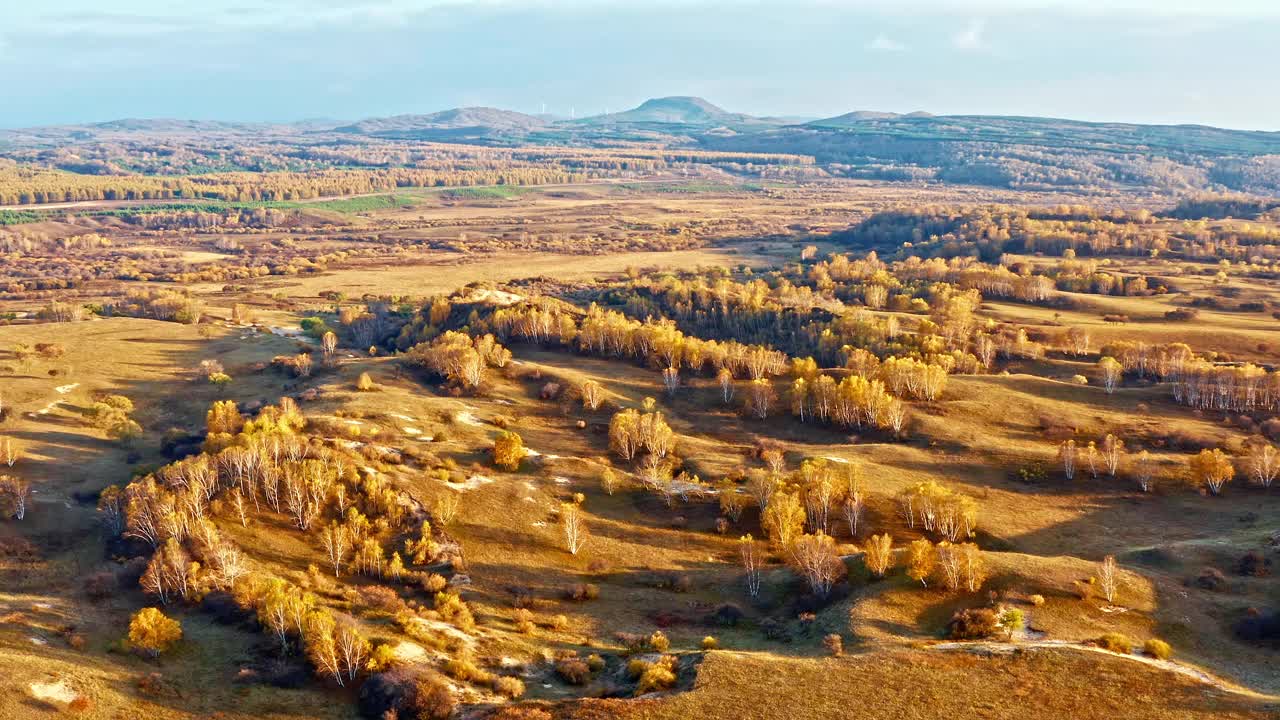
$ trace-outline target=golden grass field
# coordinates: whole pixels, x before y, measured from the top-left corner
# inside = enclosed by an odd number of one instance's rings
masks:
[[[1129,386],[1105,395],[1092,360],[1009,361],[1006,373],[953,376],[939,402],[913,404],[908,437],[900,441],[798,423],[785,414],[754,421],[717,403],[719,388],[711,378],[688,379],[673,398],[663,397],[660,374],[640,365],[513,343],[514,364],[492,372],[482,394],[453,397],[389,356],[342,348],[336,367],[295,382],[252,366],[298,350],[302,342],[268,330],[296,327],[307,312],[333,310],[325,292],[423,298],[479,282],[498,286],[539,277],[584,287],[628,272],[747,266],[759,270],[790,263],[804,240],[750,240],[712,232],[705,245],[688,249],[577,254],[522,249],[517,238],[484,252],[419,251],[390,263],[372,259],[335,263],[319,272],[190,285],[215,321],[197,326],[126,317],[0,326],[0,396],[12,414],[0,431],[23,447],[19,469],[36,491],[26,520],[0,523],[0,539],[28,539],[39,550],[31,562],[0,558],[0,717],[355,718],[354,692],[311,684],[288,690],[236,679],[260,651],[262,635],[176,606],[186,637],[174,653],[149,661],[119,648],[130,613],[148,602],[137,587],[95,603],[81,589],[83,576],[110,566],[91,497],[102,488],[165,462],[154,439],[169,428],[200,430],[211,401],[269,404],[307,388],[318,392],[301,407],[316,427],[348,441],[446,457],[466,480],[449,484],[407,464],[370,461],[374,472],[428,508],[446,492],[460,496],[460,513],[447,529],[466,552],[465,592],[479,625],[464,642],[472,656],[495,666],[506,657],[528,668],[526,700],[563,718],[876,718],[893,717],[1266,718],[1280,712],[1276,651],[1240,643],[1230,629],[1246,608],[1276,605],[1280,579],[1232,577],[1226,592],[1209,592],[1190,582],[1204,567],[1228,568],[1280,526],[1276,492],[1250,488],[1240,478],[1216,499],[1197,494],[1180,480],[1186,452],[1153,444],[1176,435],[1238,450],[1247,434],[1221,416],[1176,405],[1160,386]],[[894,496],[912,484],[933,479],[977,498],[989,589],[1045,598],[1041,606],[1018,600],[1032,631],[1063,646],[938,649],[951,613],[982,598],[921,587],[897,571],[879,582],[868,579],[857,543],[839,538],[853,587],[786,643],[765,639],[753,624],[786,611],[794,575],[772,562],[759,609],[743,598],[735,538],[762,532],[754,509],[725,534],[716,533],[716,500],[696,500],[668,509],[610,456],[604,427],[611,413],[538,397],[547,381],[575,384],[595,379],[618,407],[654,397],[678,438],[678,453],[708,481],[761,465],[753,450],[765,441],[783,444],[790,468],[813,456],[852,460],[863,468],[872,532],[891,532],[900,547],[921,534],[895,512]],[[363,225],[430,219],[434,225],[393,233],[502,238],[524,223],[537,234],[599,235],[626,224],[723,220],[731,231],[749,214],[757,227],[835,229],[862,212],[927,196],[916,187],[851,184],[817,191],[811,203],[793,186],[773,198],[737,192],[682,198],[605,188],[545,189],[500,202],[437,199],[356,219]],[[1179,341],[1240,360],[1275,362],[1280,333],[1269,315],[1204,310],[1194,321],[1172,324],[1162,319],[1177,297],[1079,296],[1077,308],[1060,310],[1005,301],[984,301],[980,316],[1050,331],[1069,325],[1090,328],[1096,348],[1112,340]],[[580,699],[584,691],[555,680],[546,658],[557,651],[616,652],[615,632],[649,633],[660,626],[687,665],[679,690],[639,699]],[[322,595],[336,609],[355,607],[331,577],[307,572],[325,562],[320,548],[278,518],[217,523],[259,566]],[[1152,450],[1164,476],[1155,493],[1141,494],[1131,481],[1082,475],[1067,483],[1056,469],[1054,432],[1063,427],[1092,440],[1112,431]],[[128,395],[148,438],[131,450],[107,439],[84,416],[96,393]],[[1075,646],[1108,632],[1169,641],[1179,670]],[[1075,586],[1108,554],[1120,560],[1126,581],[1115,604],[1077,598]],[[563,552],[554,510],[581,492],[591,540],[580,557]],[[495,435],[514,429],[537,454],[509,473],[488,462]],[[701,619],[725,601],[741,604],[749,621],[737,627],[709,627]],[[512,588],[533,596],[536,631],[515,631]],[[18,362],[12,347],[45,342],[63,344],[63,358]],[[223,390],[204,382],[193,368],[216,358],[234,380]],[[360,618],[373,637],[413,645],[383,616]],[[241,301],[259,308],[258,328],[230,325],[230,308]],[[579,604],[562,599],[565,588],[587,582],[599,585],[600,598]],[[477,713],[497,701],[490,693],[461,685],[456,691]],[[598,481],[605,465],[617,466],[625,483],[609,496]],[[1238,278],[1242,292],[1275,298],[1271,281]],[[828,657],[820,639],[829,632],[844,635],[845,658]],[[1051,479],[1021,483],[1018,470],[1039,463]],[[654,585],[663,573],[687,577],[683,593]],[[218,253],[188,248],[186,261],[217,264]],[[360,373],[369,372],[379,389],[356,392]],[[31,302],[9,299],[0,310],[35,310]],[[159,690],[142,692],[139,681],[160,673]],[[700,641],[714,634],[722,649],[702,654]],[[1134,260],[1128,270],[1164,272],[1147,260]],[[1187,291],[1202,290],[1207,279],[1185,277]],[[1128,314],[1128,324],[1105,323],[1106,313]],[[415,662],[438,662],[433,650]]]

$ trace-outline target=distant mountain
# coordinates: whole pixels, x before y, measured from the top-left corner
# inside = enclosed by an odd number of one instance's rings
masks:
[[[1280,153],[1280,132],[1266,132],[1231,130],[1195,125],[1144,125],[1121,123],[1091,122],[1050,118],[1011,116],[936,116],[925,113],[907,114],[856,112],[805,124],[805,128],[839,133],[934,142],[979,142],[1051,147],[1057,149],[1148,152],[1152,151],[1214,155],[1260,155]]]
[[[901,118],[933,118],[932,114],[921,111],[904,114],[889,112],[861,110],[848,113],[836,117],[809,121],[803,124],[819,127],[838,127],[860,122],[875,120],[889,120]]]
[[[156,119],[127,118],[89,124],[85,128],[91,130],[164,134],[199,132],[250,132],[275,127],[267,123],[234,122],[191,120],[163,118]]]
[[[413,114],[369,119],[337,128],[336,132],[349,133],[384,137],[407,138],[447,131],[451,134],[485,134],[495,132],[526,132],[547,126],[547,121],[531,115],[489,107],[464,107],[427,114]]]
[[[78,172],[126,172],[128,164],[115,164],[115,146],[123,141],[201,144],[211,139],[245,142],[359,143],[363,139],[465,143],[507,147],[540,145],[609,146],[630,143],[717,151],[779,153],[813,156],[826,172],[852,178],[964,184],[1033,189],[1076,188],[1096,189],[1143,188],[1168,192],[1221,191],[1280,194],[1280,132],[1239,131],[1196,125],[1145,125],[1013,116],[936,116],[926,112],[901,113],[861,110],[823,119],[754,116],[730,111],[697,96],[671,96],[648,99],[631,110],[577,119],[523,113],[487,107],[463,107],[433,113],[371,118],[349,124],[320,120],[283,124],[157,119],[124,119],[101,123],[0,130],[0,157],[40,162]]]
[[[575,121],[574,124],[590,126],[625,125],[668,125],[707,128],[725,127],[735,129],[777,126],[785,124],[783,120],[756,117],[740,113],[729,112],[700,97],[686,96],[672,96],[647,100],[632,110],[590,117]]]

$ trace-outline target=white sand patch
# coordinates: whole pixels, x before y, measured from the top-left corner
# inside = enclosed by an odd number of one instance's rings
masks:
[[[28,638],[31,643],[38,646],[43,646],[47,645],[47,641],[42,638],[32,636]]]
[[[540,528],[542,527],[546,527],[547,523],[544,521],[536,521],[531,523],[532,527]]]
[[[359,426],[364,424],[363,421],[356,419],[343,419],[343,422],[348,425]]]
[[[523,501],[531,503],[535,503],[537,501],[532,497],[525,497],[524,496]]]
[[[477,288],[469,295],[460,302],[469,303],[487,303],[502,306],[506,306],[514,304],[523,300],[523,296],[513,293],[497,290]]]
[[[459,411],[455,416],[455,420],[460,423],[471,426],[481,426],[485,424],[478,420],[470,410]]]
[[[539,451],[533,450],[535,449],[526,448],[526,457],[538,457],[542,455]]]
[[[397,413],[391,413],[390,416],[399,419],[406,421],[411,422],[415,421],[415,418],[405,414]]]
[[[421,431],[419,429],[412,427],[401,427],[403,433],[413,436],[421,435]]]
[[[538,489],[536,485],[529,481],[524,481],[524,485],[527,489],[531,491],[535,491]]]
[[[828,455],[823,457],[823,459],[838,463],[846,464],[851,463],[849,459],[841,457]]]
[[[572,481],[570,479],[562,476],[557,476],[552,478],[555,483],[563,485],[568,484]]]
[[[393,655],[399,660],[403,662],[419,662],[427,659],[427,653],[423,647],[415,643],[406,641],[402,641],[393,648]]]
[[[473,475],[463,483],[459,484],[445,481],[448,486],[465,491],[473,490],[478,488],[496,482],[493,478],[482,475]]]
[[[361,469],[362,471],[371,476],[376,476],[380,473],[376,469],[369,466],[362,466]]]
[[[273,327],[269,328],[272,334],[289,339],[302,340],[310,342],[310,338],[304,335],[302,329],[296,326],[282,327]]]
[[[29,687],[33,696],[38,700],[68,704],[76,700],[80,696],[65,681],[61,680],[55,683],[31,683]]]
[[[66,394],[78,387],[80,383],[73,383],[71,384],[63,385],[56,388],[55,387],[55,391],[60,394]]]

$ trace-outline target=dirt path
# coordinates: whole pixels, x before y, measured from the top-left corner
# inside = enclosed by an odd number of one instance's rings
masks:
[[[1263,693],[1235,684],[1211,674],[1197,667],[1168,660],[1161,660],[1147,656],[1112,652],[1097,646],[1078,642],[1061,640],[1026,640],[1013,642],[979,641],[947,642],[929,646],[933,650],[950,651],[981,652],[996,654],[1008,654],[1021,649],[1035,648],[1068,649],[1105,654],[1110,656],[1123,658],[1173,672],[1209,685],[1221,691],[1260,700],[1271,701],[1280,700],[1280,696]]]

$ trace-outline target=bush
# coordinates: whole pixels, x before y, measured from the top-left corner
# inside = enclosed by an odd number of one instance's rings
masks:
[[[993,636],[998,629],[998,618],[994,610],[989,608],[973,608],[957,611],[947,625],[948,637],[958,640],[974,640],[987,638]]]
[[[522,696],[525,691],[525,684],[518,678],[506,676],[502,676],[495,679],[493,683],[493,689],[499,694],[511,699],[516,699]]]
[[[566,589],[565,594],[566,599],[573,601],[580,602],[591,600],[595,600],[599,595],[599,588],[595,584],[585,583],[578,583]]]
[[[586,661],[589,668],[593,673],[601,671],[605,668],[606,664],[603,658],[597,654],[590,654]]]
[[[1250,608],[1245,618],[1241,619],[1235,626],[1235,634],[1242,640],[1252,643],[1280,648],[1280,612],[1275,611],[1265,612],[1254,608]]]
[[[573,685],[585,685],[590,679],[591,671],[587,663],[577,657],[570,657],[559,660],[555,666],[556,674],[567,683]]]
[[[514,432],[503,432],[494,440],[493,461],[497,467],[513,472],[518,470],[527,453],[520,435]]]
[[[1205,567],[1195,581],[1196,585],[1206,590],[1217,592],[1221,592],[1226,590],[1228,586],[1228,581],[1224,574],[1215,568],[1209,567]]]
[[[670,646],[669,638],[660,630],[654,632],[649,638],[647,643],[650,650],[654,652],[663,653],[667,652]]]
[[[824,647],[835,657],[841,657],[843,654],[843,643],[842,636],[837,633],[832,633],[825,636],[823,642]]]
[[[1146,641],[1143,649],[1145,654],[1151,657],[1161,660],[1167,660],[1172,655],[1172,648],[1168,643],[1159,639],[1153,638]]]
[[[707,617],[708,622],[725,627],[732,627],[737,625],[744,617],[744,613],[740,608],[733,604],[723,604]]]
[[[1045,599],[1042,595],[1038,594],[1034,594],[1029,597],[1030,602],[1033,606],[1038,607],[1045,605]]]
[[[677,679],[674,671],[676,660],[671,656],[665,656],[649,667],[640,677],[635,694],[640,695],[650,692],[668,689],[674,686]]]
[[[140,610],[132,617],[129,628],[128,639],[130,645],[139,651],[154,657],[165,651],[182,638],[182,628],[178,621],[168,618],[157,608],[152,607]]]
[[[704,651],[714,650],[719,648],[719,642],[714,636],[705,636],[701,642],[701,646]]]
[[[1109,651],[1122,654],[1129,654],[1132,652],[1133,644],[1129,638],[1121,633],[1111,632],[1103,635],[1095,641],[1098,646]]]
[[[1259,577],[1269,576],[1272,563],[1272,559],[1257,551],[1252,551],[1241,558],[1238,568],[1239,573],[1246,576]]]
[[[445,673],[451,677],[458,680],[483,685],[491,684],[494,678],[491,673],[476,666],[470,659],[460,658],[454,658],[447,661],[444,666]]]
[[[373,720],[380,720],[385,717],[398,717],[404,720],[419,718],[423,720],[444,720],[452,714],[454,707],[454,700],[447,686],[437,678],[426,674],[421,671],[395,670],[371,675],[361,687],[359,695],[359,708],[362,715]]]
[[[633,679],[639,679],[652,665],[652,663],[638,658],[630,660],[627,665],[627,675]]]
[[[89,575],[84,582],[84,589],[87,596],[92,602],[99,602],[113,596],[118,586],[115,574],[108,571],[101,571]]]

